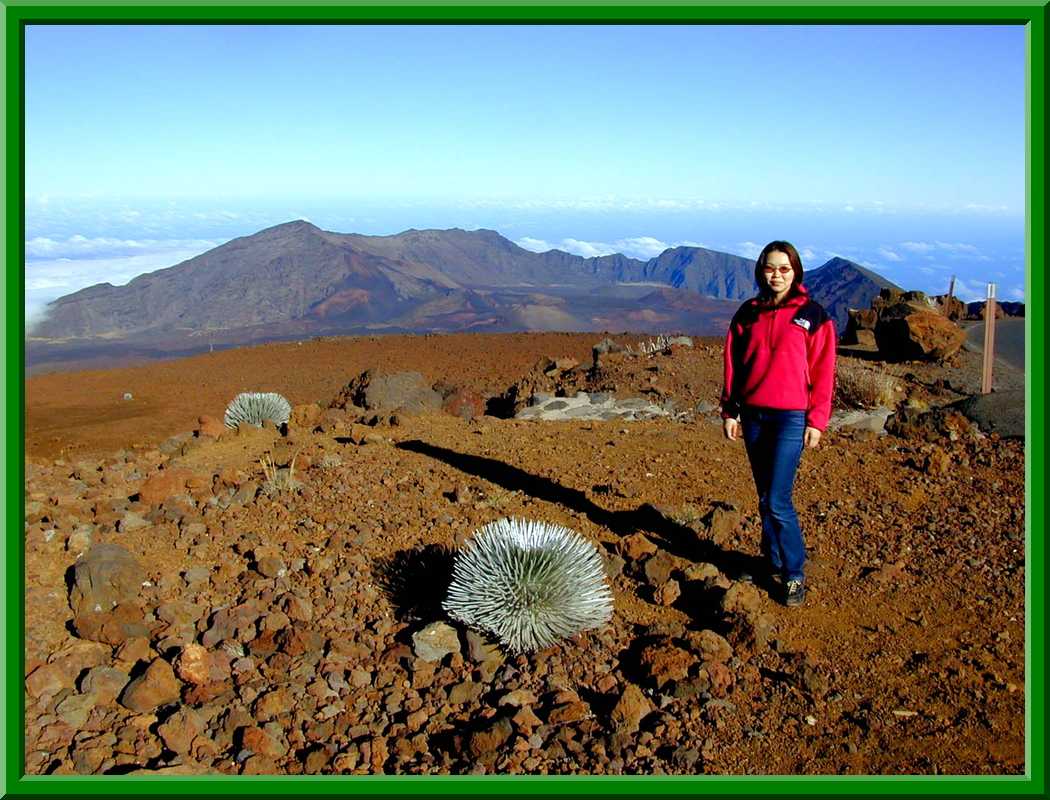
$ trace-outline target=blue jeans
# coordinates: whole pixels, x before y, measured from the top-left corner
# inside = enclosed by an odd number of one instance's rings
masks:
[[[802,455],[805,426],[805,411],[800,411],[744,407],[741,412],[742,432],[758,495],[762,529],[762,552],[770,561],[772,568],[787,580],[803,580],[803,568],[806,554],[801,531],[792,497],[794,478]]]

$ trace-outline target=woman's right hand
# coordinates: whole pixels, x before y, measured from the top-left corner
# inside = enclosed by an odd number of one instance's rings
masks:
[[[740,424],[738,420],[730,418],[726,418],[723,422],[723,431],[726,438],[734,442],[739,436]]]

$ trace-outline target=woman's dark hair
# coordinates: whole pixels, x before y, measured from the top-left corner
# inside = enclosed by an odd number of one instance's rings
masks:
[[[754,274],[756,283],[759,288],[759,296],[764,299],[769,299],[772,295],[768,285],[764,278],[764,271],[769,253],[778,252],[787,255],[793,269],[793,280],[787,296],[798,294],[798,287],[802,284],[804,273],[801,259],[795,247],[787,241],[777,240],[766,245],[761,252],[757,260]]]

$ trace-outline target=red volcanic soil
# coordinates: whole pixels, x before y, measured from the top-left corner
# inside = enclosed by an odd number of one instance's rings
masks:
[[[128,368],[43,375],[26,380],[26,773],[150,773],[297,774],[436,773],[737,774],[1022,774],[1025,769],[1024,442],[985,435],[958,419],[910,438],[839,429],[802,457],[795,498],[810,554],[806,605],[788,610],[761,571],[757,504],[743,446],[724,439],[713,407],[720,387],[721,349],[715,338],[654,356],[610,359],[597,378],[574,370],[574,386],[673,403],[680,416],[646,421],[544,421],[324,410],[349,380],[365,370],[421,372],[426,379],[494,396],[529,375],[542,357],[589,362],[596,333],[362,337],[259,346]],[[451,549],[478,527],[506,515],[566,525],[596,544],[606,559],[616,609],[609,624],[532,655],[507,654],[454,623],[451,652],[432,661],[413,636],[439,620]],[[980,356],[963,352],[950,366],[881,365],[844,356],[842,363],[891,375],[912,406],[936,408],[972,377]],[[285,435],[272,427],[193,436],[200,415],[220,416],[240,391],[278,391],[298,407]],[[78,609],[77,574],[109,587],[99,545],[120,547],[121,603],[114,609]]]
[[[446,379],[480,391],[500,392],[528,371],[543,354],[554,353],[586,360],[599,334],[538,334],[379,336],[324,338],[227,350],[129,368],[45,374],[26,380],[26,453],[54,457],[84,453],[101,454],[140,442],[159,442],[176,433],[193,428],[200,414],[219,416],[237,393],[245,391],[274,391],[282,394],[293,404],[329,401],[349,379],[369,368],[390,372],[415,369],[431,381]],[[132,401],[123,400],[124,393],[132,393]]]

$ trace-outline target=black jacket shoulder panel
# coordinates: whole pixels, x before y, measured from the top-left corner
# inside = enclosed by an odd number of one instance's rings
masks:
[[[752,324],[757,319],[759,310],[758,306],[753,299],[749,299],[742,304],[735,313],[731,322],[731,326],[738,324],[745,326]]]
[[[811,334],[815,334],[819,328],[831,319],[823,307],[817,302],[811,299],[799,307],[793,318],[793,323],[799,325],[804,328]]]

